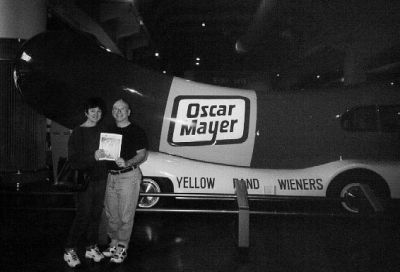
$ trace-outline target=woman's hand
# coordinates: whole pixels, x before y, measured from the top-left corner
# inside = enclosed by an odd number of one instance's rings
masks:
[[[100,158],[102,158],[106,156],[104,150],[102,149],[98,149],[100,150],[96,150],[94,156],[97,162]]]

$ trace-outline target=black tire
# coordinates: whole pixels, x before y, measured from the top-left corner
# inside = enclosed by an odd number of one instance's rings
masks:
[[[365,184],[369,186],[376,197],[383,203],[390,198],[390,192],[388,186],[382,178],[373,172],[364,170],[352,170],[337,177],[330,185],[327,192],[327,197],[336,198],[341,198],[340,204],[342,209],[348,213],[357,214],[361,213],[361,211],[365,211],[365,207],[370,205],[365,203],[366,201],[364,194],[359,184]]]
[[[172,186],[169,180],[160,178],[148,177],[144,177],[142,181],[141,186],[140,192],[153,193],[172,193]],[[164,206],[168,202],[170,198],[166,197],[148,196],[144,196],[139,198],[138,205],[141,208],[151,208]]]

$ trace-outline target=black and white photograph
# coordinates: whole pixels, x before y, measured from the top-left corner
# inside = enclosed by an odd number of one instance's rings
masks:
[[[392,0],[0,0],[0,270],[10,272],[65,271],[136,272],[265,272],[399,272],[400,265],[400,1]]]

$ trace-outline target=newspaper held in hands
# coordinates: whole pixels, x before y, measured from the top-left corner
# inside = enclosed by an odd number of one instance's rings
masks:
[[[103,149],[105,153],[105,157],[99,158],[99,160],[107,160],[114,161],[118,158],[120,157],[121,146],[122,140],[122,135],[118,134],[110,133],[102,133],[101,132],[100,137],[99,149]]]

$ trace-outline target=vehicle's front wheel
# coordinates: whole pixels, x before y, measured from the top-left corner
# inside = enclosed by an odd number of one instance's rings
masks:
[[[172,186],[167,179],[148,177],[144,177],[142,181],[141,186],[140,193],[172,193]],[[164,197],[150,196],[141,196],[137,205],[141,208],[151,208],[157,206],[161,206],[168,202],[169,198]]]
[[[156,181],[152,179],[148,178],[145,178],[142,180],[140,192],[143,193],[161,193],[161,191],[160,187]],[[140,197],[138,205],[141,208],[150,208],[156,206],[160,199],[160,197],[152,196],[142,196],[144,197]]]

